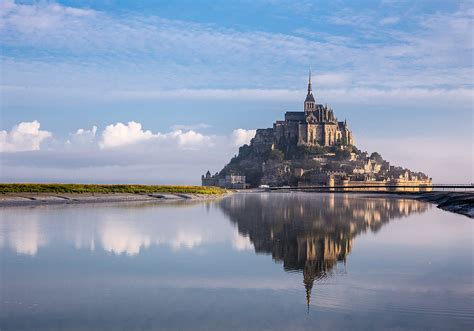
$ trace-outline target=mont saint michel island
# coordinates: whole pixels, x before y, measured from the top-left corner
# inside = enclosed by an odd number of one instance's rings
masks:
[[[238,189],[262,186],[274,187],[283,186],[311,186],[344,187],[348,189],[353,186],[382,190],[392,189],[399,190],[430,190],[433,181],[424,173],[391,164],[377,152],[369,153],[356,148],[355,137],[346,120],[340,121],[331,107],[318,101],[313,93],[311,71],[308,80],[307,92],[302,111],[289,111],[284,114],[284,120],[275,121],[272,128],[258,129],[250,144],[241,146],[238,152],[222,170],[212,175],[209,170],[201,178],[203,186],[215,186]]]
[[[465,0],[433,1],[200,0],[188,1],[0,0],[0,331],[459,331],[474,331],[474,198],[473,170],[474,49],[473,40],[474,2]]]

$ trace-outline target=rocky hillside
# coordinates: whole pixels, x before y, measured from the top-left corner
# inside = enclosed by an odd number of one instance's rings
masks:
[[[265,183],[274,186],[306,184],[324,184],[328,176],[355,181],[387,181],[393,179],[416,180],[428,180],[428,175],[418,172],[414,172],[405,168],[393,166],[378,153],[368,154],[351,145],[347,146],[338,145],[334,146],[287,146],[284,151],[277,148],[268,140],[261,139],[261,133],[251,141],[250,145],[240,146],[238,155],[234,156],[230,161],[221,171],[219,175],[238,174],[245,175],[247,181],[253,188]]]

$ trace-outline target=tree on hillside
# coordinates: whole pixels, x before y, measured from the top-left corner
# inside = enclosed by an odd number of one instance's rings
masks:
[[[373,152],[370,156],[369,158],[376,161],[376,162],[381,163],[384,161],[382,156],[378,153],[377,152]]]

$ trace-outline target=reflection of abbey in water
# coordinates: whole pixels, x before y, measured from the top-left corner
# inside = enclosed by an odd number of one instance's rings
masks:
[[[428,204],[412,200],[377,198],[366,199],[333,194],[323,195],[296,194],[291,195],[270,193],[272,197],[262,194],[238,194],[221,201],[220,206],[223,211],[238,227],[239,233],[248,236],[253,244],[257,253],[271,254],[274,260],[283,262],[284,270],[289,271],[303,271],[308,307],[310,302],[311,291],[314,281],[328,276],[335,265],[340,261],[345,261],[352,248],[353,240],[358,234],[368,231],[376,232],[391,219],[403,217],[415,212],[420,213],[427,210]]]

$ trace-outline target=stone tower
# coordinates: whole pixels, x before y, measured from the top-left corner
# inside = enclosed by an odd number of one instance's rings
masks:
[[[304,111],[307,112],[314,111],[315,109],[315,101],[312,91],[311,72],[312,71],[309,71],[309,75],[308,88],[307,95],[304,104]]]

